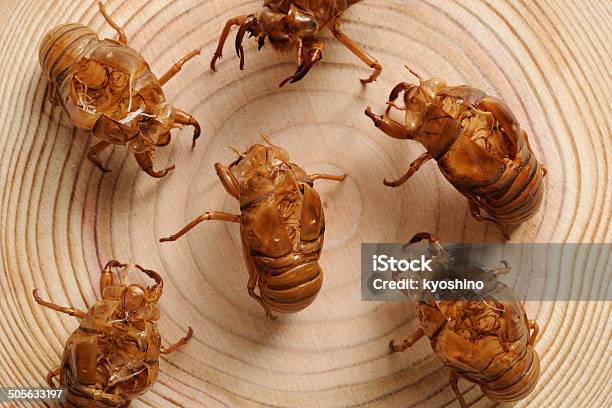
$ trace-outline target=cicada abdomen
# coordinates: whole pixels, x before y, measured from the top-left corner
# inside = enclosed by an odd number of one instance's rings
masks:
[[[517,224],[524,222],[533,217],[540,207],[544,194],[544,181],[545,169],[537,160],[529,144],[527,132],[520,127],[519,123],[505,103],[496,98],[487,96],[476,107],[482,112],[476,112],[474,117],[476,121],[483,115],[489,118],[491,129],[485,129],[485,135],[481,138],[476,137],[476,142],[483,140],[481,148],[487,149],[490,144],[497,140],[504,140],[505,148],[499,149],[500,154],[505,154],[501,159],[504,164],[496,174],[496,178],[488,185],[471,185],[462,183],[461,177],[453,177],[452,168],[445,163],[438,162],[444,173],[452,176],[448,179],[475,205],[471,205],[472,213],[478,220],[479,212],[476,207],[484,210],[498,223],[502,225]]]
[[[259,292],[263,302],[270,309],[278,312],[291,313],[302,310],[313,302],[322,285],[323,273],[318,261],[323,247],[325,224],[323,211],[319,195],[312,187],[312,183],[301,170],[294,165],[285,168],[281,165],[274,170],[275,174],[268,174],[269,184],[262,191],[265,198],[253,191],[252,200],[241,203],[241,233],[246,265],[252,276],[258,276]],[[257,188],[263,187],[258,183]]]
[[[40,44],[39,53],[39,61],[44,73],[51,84],[61,84],[68,75],[74,73],[78,69],[78,65],[84,55],[88,55],[91,50],[96,47],[99,41],[98,35],[88,27],[77,23],[59,25],[47,33]]]
[[[324,212],[319,195],[313,188],[313,182],[318,179],[342,181],[347,177],[319,174],[308,175],[295,163],[290,162],[288,152],[275,145],[265,146],[257,144],[252,146],[227,168],[219,163],[215,165],[217,173],[226,191],[240,202],[241,215],[235,215],[219,212],[208,212],[201,215],[175,234],[159,241],[175,241],[202,221],[215,220],[240,223],[241,237],[244,258],[249,274],[247,288],[249,295],[261,305],[269,318],[274,318],[271,312],[293,313],[302,310],[313,302],[322,286],[323,272],[318,262],[323,246],[325,226]]]

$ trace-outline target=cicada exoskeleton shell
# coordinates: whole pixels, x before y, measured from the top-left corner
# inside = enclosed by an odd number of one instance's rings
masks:
[[[545,169],[539,162],[529,144],[527,134],[505,103],[472,86],[447,86],[444,81],[438,79],[421,80],[419,85],[400,83],[392,90],[385,115],[374,115],[368,107],[366,113],[382,131],[397,139],[412,139],[421,142],[427,151],[411,164],[407,173],[397,180],[385,181],[385,185],[395,187],[402,185],[428,160],[436,160],[440,170],[448,181],[467,198],[472,216],[478,220],[490,221],[498,225],[507,236],[505,227],[522,223],[534,216],[539,209],[544,195],[544,181]],[[405,113],[405,119],[403,123],[393,119],[388,115],[394,107]],[[403,92],[403,105],[398,105],[394,102]]]
[[[128,285],[123,282],[129,266],[115,261],[110,261],[103,270],[100,280],[101,299],[85,312],[73,308],[63,307],[42,300],[34,289],[34,298],[40,305],[77,317],[80,321],[79,327],[73,332],[65,344],[61,365],[48,373],[47,380],[49,386],[54,387],[58,385],[66,390],[66,406],[76,408],[95,408],[128,407],[132,401],[142,395],[152,387],[159,374],[159,354],[170,354],[186,344],[194,332],[189,328],[187,335],[169,347],[163,347],[157,325],[161,313],[156,304],[163,290],[163,281],[158,273],[135,265],[142,272],[155,280],[155,285],[146,288],[135,284]],[[120,277],[117,283],[114,274],[116,269],[120,269]],[[55,384],[53,379],[59,375],[59,384]]]
[[[265,146],[257,144],[252,146],[228,167],[216,163],[217,173],[227,192],[239,201],[241,213],[237,215],[218,212],[204,213],[175,234],[160,241],[174,241],[202,221],[217,220],[239,223],[244,260],[249,273],[248,292],[264,309],[268,317],[273,317],[271,311],[286,313],[298,312],[313,302],[322,286],[323,272],[319,262],[324,240],[325,222],[323,207],[319,196],[312,183],[319,178],[343,182],[345,177],[320,174],[309,175],[295,163],[290,162],[288,152],[275,145]]]
[[[439,245],[437,238],[427,233],[416,234],[411,244],[427,238],[438,253],[433,276],[440,280],[445,278],[473,276],[488,283],[484,291],[462,291],[458,293],[448,292],[444,295],[434,294],[425,291],[417,306],[419,329],[398,345],[393,340],[389,345],[392,352],[404,351],[421,338],[428,337],[435,356],[451,370],[450,382],[462,407],[468,406],[458,388],[458,379],[462,378],[479,385],[482,391],[489,399],[499,402],[517,401],[527,396],[536,387],[540,373],[539,357],[534,347],[538,331],[537,323],[528,319],[523,305],[508,286],[496,280],[496,276],[511,270],[506,261],[501,269],[485,270],[474,264],[469,265],[455,257]]]
[[[155,178],[164,177],[174,166],[161,171],[153,170],[154,149],[170,143],[172,129],[185,125],[192,125],[195,129],[193,145],[200,134],[200,126],[193,116],[174,107],[166,101],[162,86],[178,72],[186,61],[199,54],[199,50],[192,51],[179,61],[165,74],[159,78],[153,74],[148,64],[139,52],[128,46],[126,34],[114,23],[100,2],[100,9],[107,22],[120,33],[118,41],[107,39],[101,40],[93,30],[81,24],[74,23],[61,25],[50,30],[42,40],[39,50],[39,60],[44,73],[49,82],[48,97],[55,104],[60,104],[75,126],[94,135],[100,141],[88,150],[88,158],[103,171],[108,171],[96,155],[112,145],[128,146],[143,171]]]
[[[324,49],[321,33],[325,28],[329,29],[334,37],[350,50],[363,62],[373,69],[373,73],[366,79],[361,79],[362,83],[367,84],[376,80],[382,71],[382,67],[377,60],[369,55],[341,30],[342,16],[347,9],[362,0],[265,0],[260,10],[252,14],[238,16],[228,20],[222,33],[215,53],[211,61],[211,69],[215,72],[217,60],[222,56],[223,48],[231,29],[235,25],[239,27],[235,43],[236,52],[240,58],[240,69],[244,68],[244,51],[242,43],[247,32],[252,36],[256,37],[260,50],[267,42],[276,50],[283,52],[296,52],[297,69],[295,73],[280,83],[281,87],[288,83],[294,83],[304,78],[315,64],[322,60]]]

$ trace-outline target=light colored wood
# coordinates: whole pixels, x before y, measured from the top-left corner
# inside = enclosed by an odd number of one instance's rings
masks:
[[[415,143],[395,141],[376,131],[362,112],[368,104],[380,111],[393,84],[410,79],[404,63],[426,76],[444,77],[452,84],[469,83],[505,100],[530,134],[531,143],[549,171],[543,211],[513,234],[515,242],[610,242],[611,186],[610,180],[612,81],[611,2],[555,0],[436,1],[365,0],[347,12],[345,31],[383,63],[384,71],[378,82],[364,90],[358,80],[370,71],[330,36],[323,62],[300,84],[277,89],[278,82],[294,71],[291,56],[279,56],[268,48],[257,54],[255,41],[246,42],[246,70],[241,72],[230,41],[214,75],[207,66],[226,18],[256,9],[259,0],[109,1],[106,8],[125,29],[131,45],[148,58],[154,71],[160,75],[188,50],[202,46],[202,57],[189,62],[164,88],[171,102],[199,118],[204,132],[195,151],[190,151],[191,128],[177,132],[170,147],[159,151],[158,164],[175,163],[178,169],[163,181],[154,180],[139,171],[133,159],[120,147],[102,156],[113,173],[104,175],[85,159],[92,138],[72,127],[64,113],[46,102],[45,85],[37,60],[38,43],[47,30],[63,22],[82,22],[106,35],[114,34],[101,18],[93,1],[2,1],[0,17],[0,304],[0,385],[42,386],[48,369],[58,365],[65,340],[76,326],[76,320],[36,306],[29,292],[36,286],[47,300],[84,309],[98,298],[97,282],[102,265],[111,258],[134,261],[162,272],[166,282],[160,328],[167,343],[178,339],[190,324],[196,334],[185,351],[163,358],[159,382],[135,407],[294,406],[458,406],[448,383],[448,372],[432,355],[427,342],[418,343],[412,352],[389,356],[386,347],[391,338],[400,339],[416,326],[412,304],[360,302],[359,269],[360,242],[403,241],[422,229],[435,232],[445,241],[498,241],[499,232],[470,218],[467,203],[442,177],[432,162],[424,166],[404,187],[394,190],[382,186],[382,179],[400,175],[423,150]],[[325,203],[327,234],[322,262],[326,275],[322,293],[306,311],[270,322],[246,293],[247,273],[241,258],[238,225],[203,224],[178,243],[160,244],[157,239],[177,229],[205,210],[239,211],[217,180],[212,163],[234,160],[228,144],[243,148],[259,140],[263,131],[309,170],[351,175],[345,183],[316,182]],[[610,407],[610,341],[611,335],[610,302],[528,304],[528,314],[540,323],[542,337],[538,344],[543,373],[536,392],[516,406],[549,407]],[[460,382],[467,400],[479,407],[492,406],[475,386]],[[580,286],[578,269],[567,281]]]

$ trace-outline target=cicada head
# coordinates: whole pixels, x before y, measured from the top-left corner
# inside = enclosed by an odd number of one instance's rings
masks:
[[[317,34],[320,29],[319,23],[314,16],[305,13],[297,8],[289,7],[289,2],[274,2],[280,4],[269,4],[259,12],[257,18],[258,24],[257,29],[251,33],[258,36],[261,47],[266,38],[273,47],[280,51],[288,51],[294,48],[300,44],[304,38],[311,37]]]
[[[163,291],[163,281],[160,275],[156,272],[151,270],[147,270],[136,264],[136,268],[154,280],[155,284],[153,286],[147,287],[137,284],[124,284],[131,265],[123,265],[124,267],[120,275],[120,280],[118,284],[107,286],[103,289],[102,296],[103,300],[112,300],[118,302],[118,306],[116,310],[117,317],[122,319],[141,320],[158,320],[160,315],[159,309],[156,305]]]
[[[230,165],[233,174],[239,182],[244,179],[256,174],[267,175],[275,167],[289,163],[289,153],[284,149],[277,146],[264,146],[260,144],[254,144],[244,153],[242,153],[238,159]]]
[[[431,101],[435,98],[442,89],[446,88],[446,82],[440,79],[434,78],[426,80],[420,80],[420,85],[419,87],[423,95],[426,100]]]
[[[281,147],[274,145],[264,146],[260,144],[256,144],[251,147],[229,166],[230,170],[240,186],[240,200],[241,206],[251,203],[264,196],[276,191],[295,192],[299,191],[298,181],[306,177],[306,172],[290,161],[288,152]]]
[[[425,114],[427,113],[438,92],[446,86],[444,81],[436,79],[422,80],[419,77],[420,85],[414,84],[406,88],[404,93],[405,117],[405,122],[406,126],[410,132],[414,132],[422,125]]]
[[[141,286],[136,284],[132,284],[124,288],[120,296],[121,305],[121,309],[127,312],[131,313],[135,313],[144,306],[147,302],[145,290]]]

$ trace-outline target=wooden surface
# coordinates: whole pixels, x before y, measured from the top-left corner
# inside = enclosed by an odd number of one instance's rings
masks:
[[[178,338],[191,324],[196,336],[185,351],[162,360],[159,382],[135,407],[292,406],[393,406],[459,407],[447,383],[448,371],[433,357],[426,341],[403,355],[387,355],[388,340],[401,338],[416,326],[412,304],[360,302],[359,261],[360,242],[403,241],[421,229],[437,233],[444,241],[499,241],[499,232],[470,218],[465,200],[446,183],[433,164],[428,164],[401,190],[384,188],[381,179],[402,174],[423,149],[415,143],[395,141],[376,131],[362,112],[367,104],[380,111],[391,87],[401,80],[413,80],[403,68],[406,63],[425,76],[440,76],[452,83],[470,83],[506,100],[531,136],[531,143],[548,170],[547,190],[542,212],[515,232],[512,240],[523,242],[610,242],[611,186],[610,180],[612,76],[611,2],[605,0],[577,2],[565,0],[418,1],[366,0],[347,12],[345,30],[385,65],[380,81],[364,90],[357,80],[370,72],[344,48],[329,38],[324,60],[304,82],[278,90],[277,83],[294,71],[291,59],[267,49],[257,54],[255,41],[246,44],[246,70],[241,72],[230,41],[214,75],[207,66],[226,18],[254,10],[261,2],[232,0],[110,1],[106,7],[127,32],[131,45],[145,56],[159,75],[190,48],[202,47],[204,56],[191,62],[164,88],[171,103],[195,114],[204,130],[196,150],[190,151],[191,128],[178,131],[171,146],[158,152],[158,166],[174,162],[178,170],[160,182],[141,173],[125,149],[117,148],[103,156],[113,172],[104,176],[86,160],[85,153],[93,139],[72,127],[66,115],[46,101],[45,85],[37,60],[38,43],[47,30],[63,22],[83,22],[106,36],[114,34],[98,13],[93,1],[0,1],[0,247],[0,385],[42,386],[47,370],[58,364],[64,343],[78,321],[37,306],[29,295],[32,287],[59,304],[85,308],[98,298],[99,269],[111,258],[134,261],[162,272],[165,282],[160,329],[167,342]],[[326,275],[322,293],[306,311],[270,322],[246,293],[247,274],[241,258],[238,226],[215,223],[200,226],[179,243],[161,245],[157,240],[206,210],[238,211],[237,205],[224,191],[214,174],[213,163],[233,161],[228,143],[243,148],[259,140],[264,131],[310,171],[349,172],[350,178],[343,184],[316,182],[325,204],[327,233],[322,262]],[[611,407],[611,302],[528,303],[528,313],[539,322],[543,335],[537,346],[543,371],[537,390],[517,407]],[[493,406],[475,386],[463,382],[459,385],[476,407]],[[567,279],[569,285],[580,285],[580,270]]]

